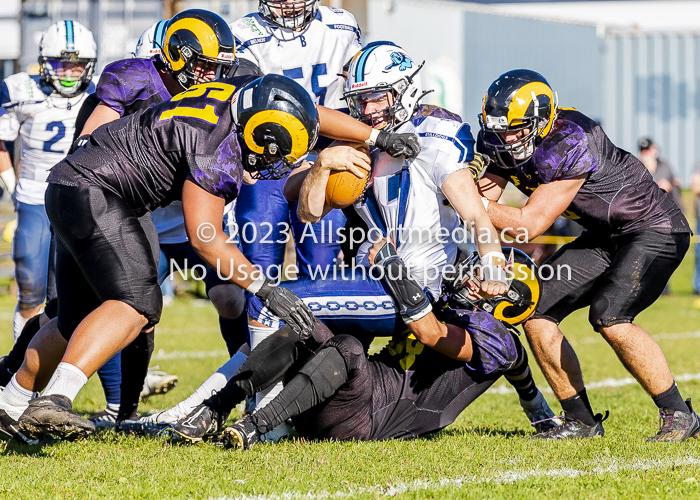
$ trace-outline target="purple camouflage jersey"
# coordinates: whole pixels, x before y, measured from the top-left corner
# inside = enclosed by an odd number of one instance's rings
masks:
[[[167,101],[102,126],[91,135],[88,144],[54,167],[48,179],[49,183],[72,186],[89,185],[101,187],[121,196],[137,215],[180,199],[185,180],[189,177],[205,190],[230,202],[237,197],[243,174],[240,149],[230,107],[230,100],[235,91],[253,80],[253,76],[243,76],[195,86]]]
[[[560,109],[550,132],[537,147],[532,158],[517,168],[505,169],[494,163],[488,166],[487,172],[512,182],[519,190],[528,196],[540,185],[563,179],[569,179],[585,174],[589,175],[566,211],[562,215],[577,222],[587,229],[613,234],[627,234],[645,230],[672,233],[691,232],[687,221],[668,193],[660,189],[642,163],[633,155],[615,146],[597,123],[576,110],[570,109]],[[483,131],[479,131],[476,150],[488,155],[484,142]],[[509,155],[503,154],[502,159],[509,160]]]
[[[172,98],[162,80],[157,67],[158,61],[153,59],[126,59],[115,62],[107,66],[101,76],[96,90],[95,95],[101,102],[119,113],[122,117],[150,107]]]

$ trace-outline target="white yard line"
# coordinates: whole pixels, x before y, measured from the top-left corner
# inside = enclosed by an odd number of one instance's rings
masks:
[[[384,496],[394,496],[399,494],[433,490],[442,488],[459,489],[468,485],[481,484],[509,484],[523,482],[535,479],[552,479],[586,477],[610,474],[615,475],[629,472],[667,469],[686,466],[700,466],[700,458],[692,457],[684,457],[677,459],[662,458],[662,459],[628,461],[614,460],[608,465],[594,467],[590,469],[563,468],[551,469],[543,468],[507,470],[486,476],[464,476],[450,479],[446,478],[431,480],[417,480],[409,482],[398,483],[348,489],[331,492],[326,491],[302,493],[294,492],[284,492],[279,494],[259,495],[244,495],[221,497],[217,500],[315,500],[351,498],[361,495]]]
[[[153,361],[177,359],[199,359],[223,357],[229,357],[228,351],[224,350],[202,351],[175,351],[167,352],[160,348],[152,357],[151,360]]]
[[[609,378],[598,381],[586,383],[586,389],[592,389],[618,387],[637,384],[637,381],[631,377],[628,377],[619,379]],[[486,393],[493,394],[505,395],[517,392],[509,385],[501,383],[497,386],[491,387]],[[700,373],[688,373],[675,376],[675,380],[682,382],[697,380],[700,380]],[[540,390],[546,393],[553,393],[549,387],[541,387]]]

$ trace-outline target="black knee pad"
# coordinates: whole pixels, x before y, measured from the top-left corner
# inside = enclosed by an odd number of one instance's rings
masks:
[[[349,335],[339,335],[329,339],[321,348],[332,347],[338,351],[344,360],[348,373],[352,373],[356,370],[360,368],[362,364],[366,361],[364,347],[361,341],[354,337]]]
[[[348,379],[348,375],[349,371],[347,367],[345,358],[341,353],[336,346],[327,344],[300,369],[297,375],[303,375],[307,376],[321,401],[324,401],[332,396]]]
[[[610,326],[621,323],[626,323],[631,322],[631,318],[627,317],[622,317],[621,311],[617,311],[612,308],[610,300],[603,294],[597,294],[591,302],[589,312],[589,322],[596,331],[600,332],[600,328]]]
[[[304,342],[309,349],[314,350],[324,344],[325,342],[334,337],[334,335],[324,323],[317,319],[316,320],[312,332],[310,336],[306,338]]]

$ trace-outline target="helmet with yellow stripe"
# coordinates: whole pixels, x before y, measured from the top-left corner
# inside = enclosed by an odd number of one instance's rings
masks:
[[[551,130],[557,111],[556,94],[543,76],[533,70],[517,69],[505,73],[492,83],[484,98],[482,112],[479,117],[485,147],[490,156],[500,165],[505,168],[515,168],[531,158],[537,146]]]
[[[504,255],[510,255],[507,271],[508,277],[511,281],[508,290],[505,294],[493,297],[481,298],[475,298],[471,295],[466,283],[471,280],[478,288],[482,282],[479,277],[480,259],[478,253],[474,252],[471,256],[461,260],[454,266],[454,270],[446,271],[443,276],[444,296],[448,304],[459,309],[464,308],[482,310],[490,313],[497,319],[511,326],[519,325],[531,317],[534,313],[541,297],[541,283],[537,266],[531,258],[518,249],[503,247]]]
[[[308,92],[300,85],[291,79],[280,75],[270,74],[253,81],[239,90],[232,98],[232,110],[233,118],[236,123],[243,158],[244,168],[258,179],[280,179],[301,162],[317,141],[319,126],[318,110]]]
[[[190,9],[177,14],[169,21],[164,34],[161,55],[167,68],[181,85],[186,89],[193,85],[231,76],[237,63],[234,46],[234,37],[226,22],[218,15],[209,11],[197,9]]]

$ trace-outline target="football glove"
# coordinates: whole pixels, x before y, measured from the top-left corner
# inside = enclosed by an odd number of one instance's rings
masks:
[[[304,339],[310,335],[313,329],[315,320],[312,312],[304,302],[290,290],[279,286],[272,286],[269,280],[265,280],[264,284],[255,295],[263,300],[266,307],[274,314],[290,326],[295,333],[299,335],[300,339]]]
[[[376,139],[374,145],[382,151],[387,153],[391,156],[395,158],[403,156],[408,160],[412,160],[417,157],[421,150],[420,144],[416,135],[412,133],[402,133],[402,134],[380,131]]]
[[[468,163],[468,168],[475,182],[478,182],[485,172],[488,166],[491,161],[489,157],[475,152],[474,155],[474,159]]]

